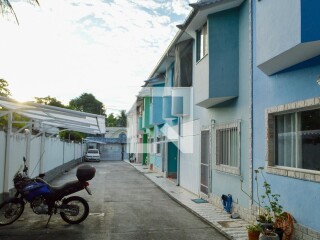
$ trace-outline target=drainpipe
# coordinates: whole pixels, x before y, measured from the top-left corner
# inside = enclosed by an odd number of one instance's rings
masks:
[[[178,147],[177,156],[178,154],[177,159],[177,186],[181,185],[180,184],[180,144],[181,140],[180,142],[181,136],[180,137],[181,133],[181,125],[180,127],[181,121],[181,117],[178,117]]]
[[[249,0],[249,28],[250,26],[249,33],[249,55],[251,59],[250,58],[249,65],[249,73],[250,71],[249,77],[250,95],[250,102],[249,115],[250,113],[249,120],[250,118],[249,125],[250,123],[249,132],[250,136],[251,134],[251,139],[249,147],[250,161],[249,171],[252,171],[249,175],[249,182],[251,182],[251,184],[249,184],[249,195],[251,196],[250,203],[249,202],[251,210],[253,210],[253,192],[254,178],[253,174],[254,170],[253,151],[253,99],[253,21],[252,17],[253,11],[253,1]]]
[[[8,123],[7,128],[6,145],[6,149],[4,167],[4,176],[3,187],[3,191],[5,194],[9,194],[9,185],[10,167],[11,149],[11,144],[12,126],[12,112],[8,113]]]

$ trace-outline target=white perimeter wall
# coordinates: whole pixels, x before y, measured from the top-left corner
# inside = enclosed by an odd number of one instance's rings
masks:
[[[4,172],[4,167],[5,151],[5,133],[1,131],[0,132],[0,193],[4,192],[3,191],[3,186],[4,174],[3,176]]]
[[[79,158],[83,156],[83,152],[84,150],[82,145],[78,143],[71,143],[63,142],[58,138],[47,138],[46,136],[44,149],[43,160],[44,172],[47,172],[63,164]],[[26,135],[22,134],[16,134],[11,137],[11,154],[9,166],[9,189],[13,187],[13,183],[12,181],[14,174],[18,171],[21,164],[23,164],[23,156],[26,156],[27,139]],[[32,177],[39,175],[40,158],[41,156],[40,152],[41,150],[41,136],[34,138],[36,136],[31,136],[32,139],[30,147],[30,156],[29,175]],[[3,193],[4,171],[5,154],[6,142],[6,133],[0,130],[0,193]]]

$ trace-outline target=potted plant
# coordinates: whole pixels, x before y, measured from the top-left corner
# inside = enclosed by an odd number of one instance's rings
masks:
[[[259,238],[260,233],[262,232],[262,228],[261,228],[260,224],[252,224],[248,226],[247,225],[248,235],[248,240],[258,240]]]
[[[269,239],[282,239],[283,232],[287,236],[291,236],[293,231],[293,223],[292,216],[288,213],[283,212],[283,207],[279,203],[280,195],[272,193],[271,185],[267,181],[263,171],[265,169],[262,167],[257,168],[259,169],[254,170],[255,175],[254,179],[256,183],[256,190],[257,200],[253,199],[252,196],[245,192],[242,188],[242,184],[243,180],[241,178],[241,191],[251,198],[254,202],[258,204],[258,210],[257,223],[261,226],[261,230],[260,239],[266,240]],[[260,196],[259,187],[258,175],[261,175],[263,179],[263,192]]]
[[[271,185],[267,181],[265,177],[263,172],[264,168],[260,166],[255,172],[255,178],[257,189],[257,195],[259,207],[259,214],[257,220],[261,225],[262,229],[262,233],[260,239],[266,240],[269,239],[280,239],[280,236],[282,236],[281,229],[276,228],[275,224],[276,220],[282,215],[283,211],[282,212],[283,207],[279,203],[279,199],[280,195],[272,193]],[[259,193],[258,182],[258,174],[260,173],[263,179],[263,184],[264,192],[260,197]],[[260,209],[263,204],[263,210],[261,211]],[[261,196],[261,200],[260,199]]]

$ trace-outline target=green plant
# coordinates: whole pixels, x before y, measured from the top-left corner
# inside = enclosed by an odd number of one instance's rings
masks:
[[[248,235],[248,240],[258,240],[261,232],[263,231],[262,226],[261,228],[260,224],[252,224],[248,226],[247,225]]]
[[[253,224],[249,225],[246,227],[249,233],[250,232],[262,232],[262,228],[260,224]]]
[[[272,223],[282,214],[283,207],[279,203],[279,199],[280,195],[272,193],[271,185],[267,182],[266,178],[263,172],[264,168],[263,167],[259,167],[255,172],[255,178],[257,189],[257,197],[259,206],[259,213],[258,220],[259,222]],[[260,196],[259,197],[258,176],[259,172],[263,179],[263,184],[264,192],[265,193]],[[262,214],[260,210],[262,203],[264,210]]]
[[[263,213],[259,213],[258,218],[257,216],[257,221],[261,223],[271,223],[271,224],[273,223],[273,219],[271,215],[269,214],[271,213],[265,212]]]
[[[261,231],[259,232],[266,236],[271,235],[280,234],[279,230],[287,229],[291,236],[293,227],[292,222],[290,226],[286,221],[286,217],[292,215],[283,213],[283,207],[279,203],[280,194],[275,194],[272,192],[271,185],[267,181],[263,171],[265,169],[262,167],[257,168],[259,169],[254,170],[254,175],[255,173],[254,179],[256,183],[256,196],[257,196],[256,200],[242,189],[243,180],[241,178],[241,191],[245,193],[249,197],[253,200],[252,201],[258,204],[258,215],[257,220],[259,224]],[[263,182],[263,192],[260,196],[259,187],[258,175],[261,175]],[[254,225],[250,225],[246,228],[248,229],[248,234],[257,227]],[[284,228],[284,222],[287,225]]]

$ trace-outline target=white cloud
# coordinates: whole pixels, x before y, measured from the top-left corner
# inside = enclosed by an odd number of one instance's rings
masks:
[[[172,0],[172,4],[173,12],[179,15],[187,15],[190,11],[189,2],[188,2],[184,0]]]
[[[1,20],[0,24],[3,36],[1,40],[0,77],[9,81],[9,85],[14,97],[20,100],[30,100],[35,96],[40,97],[49,95],[57,98],[67,103],[70,99],[78,96],[84,92],[92,93],[107,106],[116,106],[127,109],[131,106],[138,91],[143,82],[150,73],[176,32],[177,19],[173,19],[174,14],[181,15],[180,24],[188,13],[187,1],[173,0],[171,4],[167,1],[162,2],[149,0],[140,1],[120,0],[110,1],[88,0],[74,1],[54,0],[41,1],[41,7],[34,7],[22,2],[15,3],[14,7],[20,21],[20,26]]]

